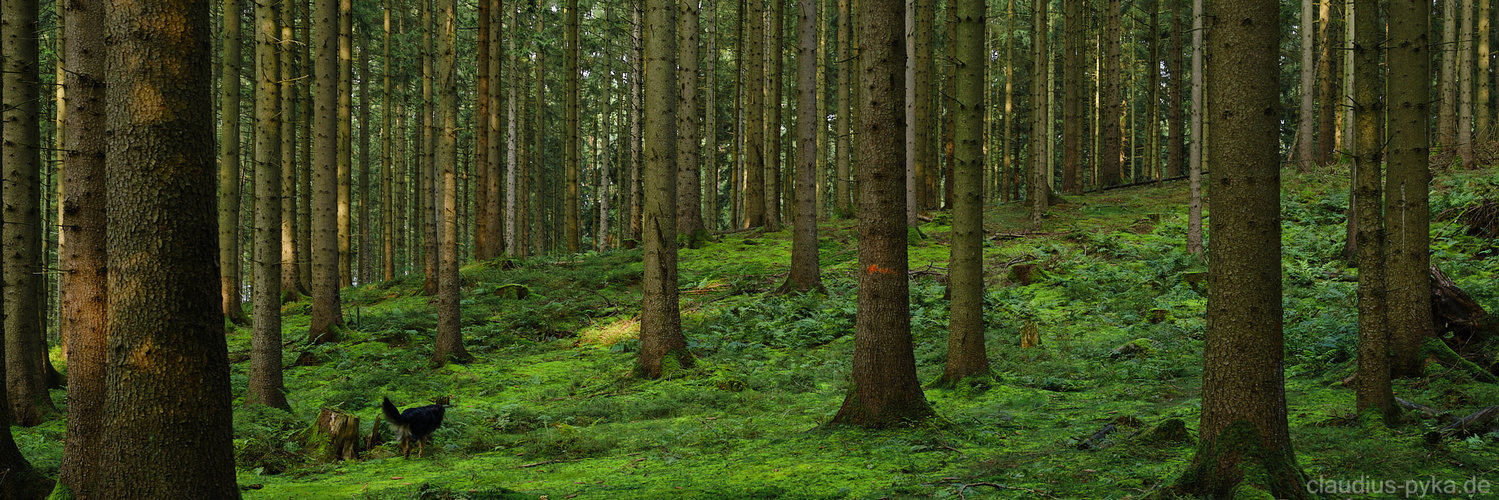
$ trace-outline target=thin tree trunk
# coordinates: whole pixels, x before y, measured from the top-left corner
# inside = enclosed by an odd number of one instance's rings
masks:
[[[1034,7],[1032,17],[1032,62],[1033,66],[1031,94],[1031,138],[1032,146],[1030,160],[1031,164],[1030,177],[1027,187],[1027,196],[1032,206],[1031,221],[1033,225],[1039,226],[1048,207],[1050,187],[1047,183],[1048,174],[1046,170],[1047,160],[1048,139],[1043,132],[1047,126],[1049,105],[1046,101],[1048,83],[1047,60],[1048,16],[1047,12],[1048,2],[1044,0],[1033,0]]]
[[[783,127],[781,116],[782,80],[783,14],[784,0],[770,0],[771,9],[763,13],[766,19],[765,36],[761,52],[765,58],[763,123],[764,127],[763,173],[765,201],[765,232],[779,231],[782,219],[782,150],[781,131]]]
[[[251,342],[251,366],[245,399],[246,405],[261,404],[285,410],[290,409],[283,391],[280,295],[281,263],[279,257],[282,225],[281,202],[276,196],[282,192],[281,110],[281,72],[279,53],[283,46],[280,26],[282,2],[275,0],[257,0],[255,7],[255,63],[253,75],[256,86],[255,115],[255,263],[253,301],[254,325]]]
[[[1459,6],[1460,32],[1457,42],[1458,90],[1456,137],[1457,154],[1465,169],[1476,169],[1476,160],[1473,153],[1474,101],[1473,97],[1474,83],[1474,21],[1473,16],[1475,11],[1473,0],[1463,0]],[[1455,18],[1447,18],[1450,23]]]
[[[1314,29],[1316,3],[1312,0],[1302,0],[1299,31],[1301,44],[1301,65],[1300,84],[1301,94],[1297,132],[1297,145],[1296,156],[1298,171],[1309,172],[1313,165],[1316,127],[1315,116],[1315,58]]]
[[[1083,63],[1081,55],[1083,35],[1083,0],[1064,0],[1063,75],[1063,144],[1062,148],[1063,162],[1063,174],[1062,189],[1068,193],[1075,194],[1081,193],[1081,185],[1078,176],[1080,165],[1082,136],[1080,110],[1083,93]]]
[[[1181,18],[1184,14],[1184,0],[1169,0],[1171,4],[1171,35],[1166,62],[1170,79],[1168,91],[1168,128],[1166,174],[1168,178],[1181,177],[1185,172],[1185,156],[1184,111],[1183,92],[1185,85],[1185,68],[1183,58],[1183,40],[1186,36]]]
[[[393,164],[392,149],[398,133],[393,127],[392,93],[394,92],[391,75],[393,68],[391,56],[391,22],[392,0],[384,0],[383,18],[382,91],[381,179],[381,229],[382,279],[387,282],[395,279],[395,236],[397,232],[395,225],[395,213],[398,207],[394,202],[394,185],[396,181]]]
[[[1190,185],[1189,216],[1186,248],[1188,253],[1194,255],[1203,255],[1201,178],[1205,141],[1203,121],[1206,112],[1204,62],[1204,19],[1203,0],[1193,0],[1192,60],[1191,121],[1191,142],[1189,150],[1189,165]]]
[[[373,256],[371,239],[375,234],[372,229],[371,207],[373,203],[370,187],[371,163],[370,132],[374,128],[370,120],[370,108],[369,89],[375,80],[370,74],[369,48],[359,49],[360,102],[359,119],[360,124],[359,139],[360,160],[358,182],[359,213],[357,239],[359,250],[357,273],[358,283],[365,284],[373,281],[372,264]]]
[[[706,63],[705,89],[706,93],[703,134],[705,142],[705,157],[703,191],[701,217],[704,231],[710,233],[717,230],[719,217],[718,202],[718,188],[719,184],[718,165],[717,108],[717,40],[717,4],[715,0],[706,0],[709,17],[707,22]]]
[[[951,181],[955,189],[951,259],[949,274],[951,296],[947,362],[940,380],[951,384],[972,377],[982,377],[990,374],[984,338],[983,303],[984,276],[982,248],[984,239],[983,216],[984,193],[982,144],[986,55],[984,48],[984,21],[986,8],[984,0],[953,0],[950,14],[957,17],[957,36],[948,42],[956,44],[956,114],[954,123],[956,167],[955,176]]]
[[[1458,13],[1457,5],[1460,0],[1441,0],[1443,11],[1441,22],[1443,28],[1441,48],[1441,80],[1436,129],[1438,143],[1444,148],[1452,148],[1457,140],[1458,76],[1458,47],[1460,43],[1458,39]]]
[[[1121,77],[1121,0],[1107,0],[1106,10],[1103,14],[1106,24],[1103,33],[1102,64],[1103,64],[1101,113],[1099,134],[1102,140],[1099,171],[1100,171],[1100,186],[1116,185],[1122,182],[1125,164],[1120,125],[1123,115]]]
[[[511,36],[507,38],[510,72],[506,112],[507,120],[506,162],[509,167],[506,172],[505,189],[505,242],[507,254],[518,256],[522,256],[518,236],[519,208],[518,203],[519,141],[519,111],[520,97],[518,92],[520,85],[519,59],[516,41],[517,33],[514,27],[518,25],[519,1],[512,2],[512,8],[509,12],[510,16]]]
[[[337,108],[338,82],[338,0],[317,0],[318,41],[315,68],[317,113],[314,118],[315,140],[313,172],[314,188],[312,195],[313,214],[312,291],[312,318],[309,327],[309,339],[315,344],[337,341],[339,328],[343,325],[339,291],[337,224],[338,220],[337,176],[338,120]]]
[[[1358,410],[1373,408],[1387,417],[1394,417],[1395,406],[1390,381],[1390,364],[1387,322],[1387,288],[1384,265],[1386,237],[1381,210],[1383,199],[1383,160],[1385,107],[1380,69],[1382,46],[1386,37],[1379,13],[1380,2],[1376,0],[1355,0],[1354,76],[1355,90],[1352,102],[1356,119],[1355,150],[1355,188],[1357,192],[1353,202],[1358,213],[1356,238],[1358,242],[1358,384],[1356,390],[1356,406]]]
[[[1316,67],[1319,86],[1317,93],[1319,97],[1318,124],[1316,163],[1326,164],[1331,162],[1338,147],[1335,122],[1343,99],[1338,82],[1341,76],[1341,64],[1342,30],[1338,28],[1342,18],[1341,2],[1337,0],[1322,0],[1319,10],[1319,31],[1320,49]]]
[[[235,325],[248,324],[241,297],[240,211],[241,189],[240,114],[242,49],[239,0],[224,0],[222,9],[224,14],[222,34],[223,66],[221,74],[221,114],[219,136],[219,228],[218,232],[221,291],[224,315]]]
[[[793,227],[793,242],[791,270],[779,291],[783,293],[812,291],[826,293],[820,279],[817,238],[816,175],[818,152],[815,143],[820,122],[818,118],[816,74],[817,58],[817,7],[815,2],[805,0],[799,3],[798,32],[797,76],[798,81],[797,122],[796,205]]]
[[[312,25],[316,23],[312,0],[302,0],[303,21],[301,88],[301,134],[299,138],[297,178],[295,190],[283,185],[283,193],[291,192],[296,200],[297,208],[294,212],[297,216],[294,260],[299,291],[304,294],[311,295],[313,250],[313,171],[316,167],[313,160],[315,109],[316,79],[313,49],[319,42],[313,39]],[[283,293],[287,290],[283,282]]]
[[[765,227],[767,209],[765,145],[764,137],[765,123],[763,111],[765,94],[764,33],[763,9],[759,0],[747,0],[744,14],[741,19],[744,29],[742,56],[744,64],[743,76],[744,86],[744,128],[743,139],[745,146],[745,187],[742,192],[745,206],[740,228]]]
[[[438,27],[436,35],[436,78],[434,91],[437,99],[436,107],[439,130],[436,155],[441,166],[440,193],[441,214],[438,308],[433,364],[438,367],[449,361],[466,363],[472,360],[462,341],[459,302],[461,297],[458,255],[458,178],[456,169],[458,96],[455,74],[457,19],[455,0],[438,0],[435,14]]]
[[[474,138],[475,158],[475,176],[478,189],[475,190],[474,245],[475,259],[486,260],[494,256],[489,239],[489,226],[496,215],[489,212],[489,171],[490,137],[489,131],[491,108],[499,103],[491,101],[491,74],[490,70],[491,32],[491,0],[477,0],[477,24],[475,64],[476,68],[475,112],[474,116],[475,134]],[[493,79],[498,82],[499,78],[496,74]]]
[[[679,144],[677,150],[677,173],[678,199],[677,204],[678,232],[686,238],[680,241],[681,245],[690,248],[699,248],[706,242],[708,235],[704,226],[701,208],[699,161],[701,155],[697,97],[699,10],[698,0],[680,0],[678,59],[678,108],[676,128],[679,134]]]
[[[296,240],[298,228],[298,198],[297,194],[298,168],[297,132],[298,124],[293,118],[308,121],[312,120],[300,101],[293,56],[301,53],[293,42],[291,21],[295,18],[295,2],[284,1],[280,10],[281,64],[279,75],[280,83],[282,118],[278,120],[281,143],[279,168],[275,170],[281,177],[278,194],[279,198],[280,229],[278,239],[272,245],[279,245],[278,251],[271,257],[280,259],[278,291],[280,295],[277,299],[283,303],[299,299],[305,292],[304,282],[300,279],[298,259],[306,259],[308,254],[300,252]],[[308,163],[303,162],[299,165],[304,171],[309,167]]]
[[[581,76],[579,72],[578,61],[580,51],[579,44],[578,0],[568,0],[565,9],[565,26],[564,61],[567,86],[564,97],[565,115],[564,173],[565,177],[565,231],[564,238],[568,254],[581,251],[580,208],[580,188],[579,172],[581,161],[579,132],[580,128],[578,96]]]
[[[1388,311],[1391,363],[1391,375],[1397,377],[1416,377],[1421,375],[1421,363],[1417,353],[1422,341],[1432,330],[1430,295],[1429,259],[1429,134],[1430,67],[1429,40],[1430,4],[1424,0],[1395,0],[1389,3],[1389,34],[1391,41],[1388,55],[1390,96],[1389,171],[1386,183],[1385,216],[1389,238],[1387,259]]]
[[[835,214],[838,218],[850,218],[855,213],[852,194],[853,186],[850,167],[851,152],[851,110],[854,106],[851,100],[851,88],[854,69],[852,39],[850,0],[837,0],[838,16],[838,42],[839,46],[837,88],[838,110],[835,152],[836,156],[836,179],[835,188],[837,200]]]
[[[497,258],[505,251],[504,240],[504,174],[508,165],[502,157],[503,119],[501,82],[503,53],[500,49],[501,43],[504,39],[502,2],[495,0],[484,0],[494,3],[489,12],[491,28],[489,40],[490,50],[488,60],[481,64],[488,64],[491,81],[488,89],[489,115],[486,120],[488,139],[488,164],[479,166],[486,171],[485,182],[481,188],[485,193],[484,198],[488,206],[483,212],[487,220],[485,231],[487,258]]]

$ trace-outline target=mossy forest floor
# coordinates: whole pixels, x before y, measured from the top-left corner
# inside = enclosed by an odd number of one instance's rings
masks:
[[[992,205],[986,213],[987,343],[996,378],[987,384],[926,391],[941,419],[904,429],[881,431],[826,426],[845,395],[853,345],[856,235],[853,221],[826,222],[819,229],[825,296],[774,296],[789,267],[790,232],[725,234],[703,248],[680,252],[683,327],[698,364],[661,381],[633,380],[641,272],[639,250],[531,258],[508,270],[498,260],[464,267],[463,336],[477,362],[431,369],[433,305],[420,294],[420,275],[343,291],[345,317],[351,328],[337,344],[306,346],[307,302],[285,306],[286,384],[293,412],[240,408],[235,417],[240,482],[246,499],[543,498],[547,499],[762,498],[1140,498],[1169,485],[1193,457],[1194,444],[1145,440],[1153,426],[1180,418],[1194,434],[1198,422],[1206,284],[1188,279],[1206,266],[1185,252],[1187,185],[1180,182],[1073,197],[1033,228],[1022,204]],[[1345,178],[1332,170],[1288,177],[1283,190],[1286,369],[1291,430],[1301,467],[1328,498],[1499,498],[1499,434],[1429,444],[1422,437],[1435,423],[1414,418],[1392,428],[1353,415],[1353,390],[1340,382],[1353,371],[1356,271],[1341,263],[1347,195]],[[404,407],[451,394],[454,404],[423,458],[402,459],[393,443],[367,450],[360,461],[317,464],[287,439],[327,406],[358,415],[368,427],[385,395]],[[947,302],[943,298],[949,216],[938,211],[910,247],[912,323],[920,378],[932,382],[945,362]],[[1433,261],[1491,312],[1499,308],[1499,261],[1494,240],[1468,236],[1453,222],[1433,222]],[[1396,396],[1461,415],[1499,402],[1499,389],[1433,366],[1423,379],[1397,381]],[[1433,213],[1499,195],[1499,182],[1491,171],[1441,173],[1433,190]],[[64,425],[59,420],[14,432],[25,453],[42,470],[56,474]],[[229,335],[237,402],[242,401],[248,368],[249,330],[241,327]],[[1015,264],[1036,264],[1033,285],[1016,285],[1006,269]],[[1021,329],[1038,326],[1040,347],[1020,348]],[[1119,429],[1094,447],[1081,442],[1111,423]],[[1487,485],[1489,494],[1464,494],[1467,486]],[[318,364],[289,367],[308,352]]]

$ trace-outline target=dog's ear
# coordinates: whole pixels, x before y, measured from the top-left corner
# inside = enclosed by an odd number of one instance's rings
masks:
[[[447,396],[443,396],[435,398],[434,401],[435,404],[441,406],[448,406],[450,403],[451,395]]]

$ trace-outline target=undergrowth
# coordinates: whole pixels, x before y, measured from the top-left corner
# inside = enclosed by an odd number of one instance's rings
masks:
[[[463,334],[476,363],[431,368],[434,309],[418,275],[344,290],[350,328],[339,343],[308,347],[304,302],[287,306],[286,386],[293,411],[237,408],[235,447],[245,499],[732,498],[1135,498],[1163,492],[1194,456],[1192,441],[1154,439],[1156,426],[1181,420],[1191,432],[1199,421],[1201,360],[1207,295],[1206,263],[1184,251],[1186,185],[1170,184],[1081,196],[1053,209],[1042,228],[1027,226],[1027,207],[1012,203],[987,210],[985,322],[993,380],[926,392],[940,419],[919,427],[880,431],[826,426],[848,390],[856,311],[856,230],[850,220],[822,224],[818,246],[827,294],[774,295],[788,268],[789,233],[736,232],[679,255],[683,327],[697,364],[667,380],[645,381],[629,378],[638,348],[640,251],[620,251],[474,263],[464,268]],[[1298,458],[1308,477],[1326,481],[1377,480],[1499,481],[1499,437],[1491,434],[1427,445],[1424,435],[1435,423],[1412,418],[1392,428],[1353,417],[1353,392],[1339,381],[1351,372],[1356,342],[1356,284],[1341,259],[1347,180],[1325,171],[1287,178],[1282,199],[1288,415]],[[361,416],[366,432],[382,396],[406,406],[451,394],[453,404],[422,459],[401,459],[393,442],[367,450],[360,461],[316,464],[288,439],[327,407]],[[947,301],[944,297],[949,216],[939,213],[910,248],[912,332],[919,378],[935,381],[946,358]],[[1499,306],[1499,259],[1488,258],[1494,243],[1441,219],[1433,223],[1433,260],[1489,311]],[[1396,382],[1397,396],[1459,415],[1499,402],[1495,386],[1454,380],[1435,370],[1423,378]],[[1477,203],[1495,191],[1492,172],[1447,177],[1433,190],[1433,212]],[[56,474],[62,425],[56,421],[14,433],[24,453],[44,472]],[[1014,284],[1008,266],[1034,264],[1033,284]],[[237,362],[231,375],[241,403],[248,362]],[[248,351],[248,330],[230,333],[231,352]],[[1020,330],[1037,329],[1040,346],[1021,348]],[[312,366],[291,366],[306,353],[317,361]],[[1093,434],[1109,425],[1118,430],[1095,440]]]

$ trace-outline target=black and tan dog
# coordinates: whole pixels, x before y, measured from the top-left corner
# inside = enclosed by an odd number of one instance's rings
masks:
[[[409,446],[414,440],[418,445],[419,450],[418,457],[422,458],[424,451],[424,443],[428,441],[431,435],[441,424],[449,401],[448,397],[437,398],[436,404],[409,408],[403,411],[398,410],[387,396],[383,402],[383,412],[389,426],[396,435],[398,441],[401,445],[404,457],[409,459]]]

